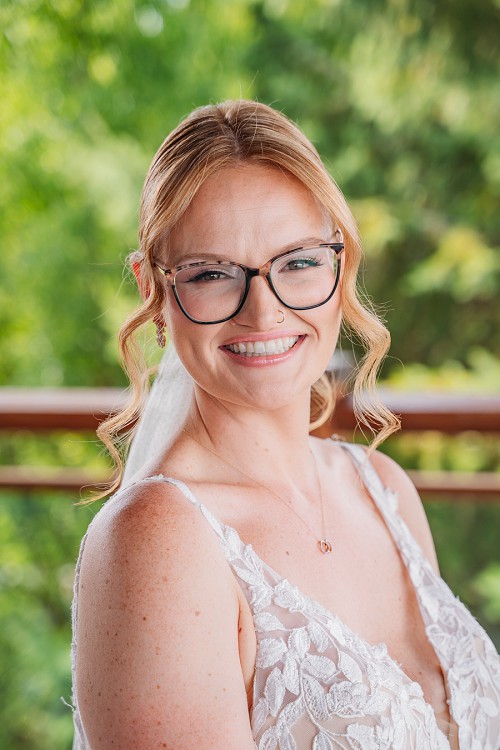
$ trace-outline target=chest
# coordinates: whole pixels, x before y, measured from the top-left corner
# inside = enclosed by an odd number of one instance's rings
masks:
[[[308,598],[318,603],[336,617],[367,644],[384,643],[391,658],[400,665],[405,676],[421,686],[426,702],[432,706],[439,723],[445,726],[449,720],[446,689],[438,659],[426,635],[416,593],[398,549],[380,514],[368,505],[354,514],[337,512],[337,531],[333,554],[321,555],[313,534],[304,534],[304,526],[274,508],[272,523],[263,515],[254,512],[251,518],[233,517],[232,522],[245,542],[250,542],[257,555],[274,571],[287,580]],[[243,593],[240,598],[240,614],[239,651],[247,691],[251,697],[257,651],[257,643],[252,608]]]
[[[351,631],[368,644],[385,643],[391,657],[400,665],[407,676],[420,684],[427,699],[441,712],[445,711],[445,697],[442,675],[438,659],[426,635],[416,593],[398,551],[383,537],[380,541],[364,539],[349,545],[342,556],[342,545],[337,544],[333,553],[327,557],[320,555],[312,545],[311,554],[305,554],[292,544],[282,553],[264,548],[259,551],[260,544],[252,542],[253,548],[263,560],[309,599],[320,604],[324,609],[333,614]],[[252,673],[255,661],[256,647],[252,610],[246,598],[241,597],[242,627],[240,634],[240,651],[245,657],[247,675]]]
[[[282,578],[286,579],[309,598],[320,603],[324,608],[331,612],[368,643],[386,642],[397,660],[407,651],[408,641],[414,642],[423,629],[416,593],[398,548],[382,517],[373,504],[363,500],[346,504],[338,503],[329,515],[335,520],[326,527],[326,535],[333,543],[334,551],[326,555],[320,552],[318,542],[322,537],[322,528],[310,529],[295,516],[281,507],[260,504],[256,500],[251,504],[252,512],[245,512],[245,503],[234,509],[228,506],[223,509],[225,523],[235,528],[243,541],[251,544],[258,557]]]

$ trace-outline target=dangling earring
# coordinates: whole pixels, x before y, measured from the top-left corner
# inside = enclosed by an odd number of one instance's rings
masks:
[[[163,349],[166,345],[166,340],[165,331],[166,325],[162,315],[160,314],[154,318],[154,322],[156,327],[156,339],[159,347]]]

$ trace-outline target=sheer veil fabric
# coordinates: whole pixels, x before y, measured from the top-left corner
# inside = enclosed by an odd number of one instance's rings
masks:
[[[155,462],[164,455],[182,428],[190,406],[193,393],[193,380],[181,362],[173,344],[169,342],[161,361],[157,375],[153,384],[131,445],[125,467],[122,483],[122,488],[131,484],[138,473],[147,464]]]

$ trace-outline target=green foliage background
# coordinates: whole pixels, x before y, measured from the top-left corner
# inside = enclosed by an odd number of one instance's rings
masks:
[[[498,392],[500,377],[499,305],[500,81],[498,74],[498,4],[491,0],[255,0],[5,0],[0,7],[0,106],[2,281],[0,288],[0,384],[31,386],[125,385],[114,344],[119,323],[136,302],[135,289],[123,275],[123,259],[135,245],[140,187],[150,159],[165,135],[196,105],[242,96],[270,103],[298,122],[315,144],[352,205],[367,249],[364,281],[370,295],[384,305],[394,345],[382,375],[393,387]],[[69,695],[68,626],[71,576],[80,537],[95,509],[74,509],[71,497],[5,494],[0,503],[0,635],[1,747],[44,749],[70,746],[70,712],[58,700]],[[499,506],[427,504],[444,575],[496,638],[500,627]],[[385,448],[407,467],[500,470],[499,441],[471,434],[451,439],[431,434],[396,438]],[[23,433],[0,440],[0,460],[6,463],[103,466],[98,447],[88,436],[68,435],[42,438]]]

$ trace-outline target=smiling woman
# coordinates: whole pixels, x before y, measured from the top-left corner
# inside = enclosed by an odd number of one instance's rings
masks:
[[[124,358],[133,386],[132,405],[105,424],[100,434],[120,464],[114,494],[94,519],[82,543],[75,581],[73,663],[76,750],[145,748],[264,750],[497,750],[500,739],[500,660],[487,636],[439,577],[433,545],[422,507],[411,482],[397,465],[372,449],[310,437],[310,429],[329,418],[335,398],[323,376],[343,324],[367,346],[354,389],[359,420],[380,425],[375,445],[398,426],[396,418],[378,403],[373,382],[390,337],[384,327],[356,296],[356,277],[361,255],[355,224],[344,199],[304,135],[280,113],[254,102],[238,101],[197,109],[167,138],[154,159],[143,190],[139,250],[131,259],[144,302],[120,332]],[[146,378],[132,338],[137,329],[153,319],[163,347],[167,328],[171,342],[144,409],[142,405]],[[123,476],[114,437],[140,413],[141,417]]]

